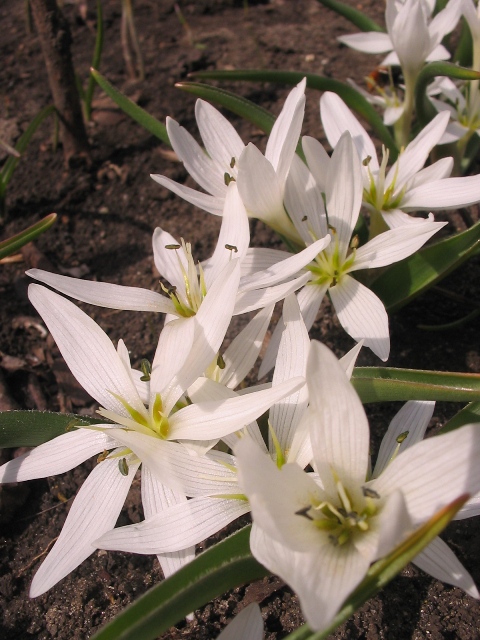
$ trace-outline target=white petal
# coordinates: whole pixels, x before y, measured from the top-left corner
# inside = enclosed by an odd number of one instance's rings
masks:
[[[459,177],[448,178],[431,182],[425,185],[422,185],[406,193],[404,200],[402,202],[402,209],[407,210],[423,209],[427,210],[438,209],[447,209],[470,206],[480,201],[480,175]]]
[[[222,215],[224,200],[224,194],[220,197],[213,196],[209,194],[205,194],[196,190],[176,182],[165,176],[157,174],[151,174],[150,177],[158,183],[168,189],[188,202],[208,212],[218,216]]]
[[[266,270],[280,261],[290,257],[291,253],[285,251],[281,251],[277,249],[263,248],[248,248],[246,255],[242,258],[241,265],[241,272],[242,278],[249,276],[259,271]]]
[[[74,304],[44,287],[33,284],[29,286],[29,298],[45,322],[72,373],[84,389],[104,407],[126,416],[125,408],[112,394],[118,394],[132,407],[143,414],[147,413],[138,395],[136,388],[109,338],[97,324]]]
[[[94,542],[99,548],[146,554],[156,554],[180,550],[199,543],[220,530],[234,520],[250,510],[250,506],[246,500],[214,498],[205,496],[192,499],[170,507],[140,523],[113,529]]]
[[[73,503],[59,537],[55,544],[33,579],[30,590],[30,597],[37,597],[49,589],[73,570],[96,550],[93,540],[114,527],[139,464],[130,465],[128,475],[124,476],[119,470],[117,459],[107,459],[95,467],[82,486]]]
[[[379,477],[371,481],[371,486],[382,496],[387,495],[397,488],[401,489],[406,499],[409,512],[416,523],[424,522],[445,506],[465,493],[472,495],[480,491],[480,467],[478,463],[480,452],[480,429],[478,425],[467,425],[452,432],[424,440],[409,448],[391,462]]]
[[[254,602],[243,609],[228,625],[221,633],[216,640],[262,640],[264,636],[263,629],[263,621],[258,604]]]
[[[263,289],[259,289],[243,292],[238,294],[234,310],[234,315],[245,313],[273,304],[283,299],[291,293],[296,291],[307,283],[311,274],[307,272],[297,278],[288,282]]]
[[[341,36],[337,38],[339,41],[353,49],[367,53],[382,53],[390,51],[392,48],[392,43],[388,34],[374,31],[372,32],[367,32]]]
[[[414,527],[406,503],[405,498],[401,490],[397,490],[388,496],[386,503],[383,506],[378,519],[379,535],[378,546],[372,559],[377,559],[383,557],[392,551],[397,545],[401,543],[408,533],[413,532]],[[364,536],[359,536],[360,542]]]
[[[376,355],[384,361],[388,358],[390,347],[390,342],[388,324],[388,316],[380,299],[369,289],[350,276],[346,275],[340,284],[330,288],[329,292],[339,320],[346,332],[353,338],[358,341],[363,339],[365,346],[369,347]]]
[[[298,390],[304,383],[304,379],[297,377],[268,389],[247,395],[215,402],[207,402],[190,405],[177,412],[169,418],[170,430],[169,439],[203,439],[220,438],[241,428],[254,420],[271,407],[274,403]]]
[[[432,222],[427,220],[416,224],[408,224],[385,232],[378,235],[357,250],[354,263],[351,269],[352,272],[360,269],[382,267],[399,261],[413,254],[419,249],[437,232],[448,223],[442,222]]]
[[[304,136],[302,139],[302,146],[307,162],[308,167],[321,191],[325,192],[328,168],[330,161],[330,157],[321,143],[315,138],[308,136]]]
[[[172,147],[176,153],[183,162],[187,171],[202,188],[209,193],[217,197],[223,197],[226,191],[223,172],[221,167],[207,155],[190,134],[174,120],[167,116],[167,130]]]
[[[180,371],[191,351],[195,338],[195,330],[196,326],[194,317],[188,318],[180,317],[167,323],[161,332],[152,364],[152,370],[150,382],[150,391],[153,393],[158,393],[162,396],[175,375]]]
[[[447,158],[443,158],[418,172],[413,178],[409,185],[409,189],[412,189],[426,183],[437,180],[448,178],[452,171],[454,165],[452,156]]]
[[[329,225],[335,229],[335,241],[338,241],[340,259],[346,255],[352,233],[357,221],[362,202],[363,188],[362,166],[352,140],[350,133],[345,132],[340,139],[332,155],[327,181],[326,204]]]
[[[169,299],[158,293],[145,289],[112,284],[103,282],[87,281],[76,278],[58,275],[38,269],[32,269],[26,272],[32,278],[50,286],[64,294],[87,303],[107,308],[127,310],[160,312],[167,313],[173,311],[173,305]]]
[[[317,552],[305,553],[294,551],[267,536],[253,524],[250,542],[252,552],[256,559],[283,579],[297,593],[305,619],[312,629],[317,630],[323,629],[329,625],[345,599],[361,581],[367,572],[370,561],[366,559],[350,545],[334,546],[329,542],[318,548]]]
[[[338,360],[344,369],[348,379],[351,379],[357,358],[361,349],[363,346],[363,341],[360,341],[349,351],[343,356]]]
[[[426,22],[426,17],[421,3],[416,0],[407,0],[401,7],[394,22],[392,30],[390,34],[395,51],[400,61],[404,73],[415,77],[424,63],[432,48],[429,32]]]
[[[454,30],[463,11],[464,3],[460,0],[451,0],[446,4],[445,8],[438,12],[432,20],[429,26],[429,31],[432,43],[432,44],[437,45],[443,40],[444,36]],[[446,53],[449,59],[450,55],[448,51]],[[437,59],[446,59],[444,58],[434,58]],[[429,60],[431,59],[429,55]]]
[[[285,102],[283,109],[276,120],[268,139],[265,155],[266,159],[270,162],[276,173],[281,184],[285,182],[300,135],[304,115],[305,105],[305,95],[306,79],[303,79],[295,88],[291,90]]]
[[[404,110],[404,106],[393,107],[388,105],[385,109],[383,119],[385,125],[391,126],[397,122],[403,114]]]
[[[188,263],[183,249],[167,249],[168,246],[180,246],[180,243],[169,233],[158,227],[154,231],[152,242],[153,246],[155,266],[162,277],[164,278],[185,297],[185,283],[184,272],[188,272]]]
[[[325,92],[320,99],[320,108],[322,123],[329,142],[333,149],[336,147],[342,135],[345,131],[349,131],[360,159],[362,161],[369,157],[371,158],[369,166],[373,172],[379,169],[378,164],[377,153],[373,142],[367,132],[347,106],[336,93],[329,92]]]
[[[317,419],[311,430],[310,436],[316,465],[324,487],[330,493],[328,487],[332,487],[332,478],[331,469],[333,468],[344,485],[349,487],[363,484],[366,478],[369,459],[369,428],[367,419],[360,400],[349,380],[342,366],[332,352],[324,345],[316,341],[312,341],[307,366],[307,380],[310,402],[310,409]],[[337,492],[333,486],[331,496]]]
[[[59,436],[50,441],[38,446],[33,450],[6,463],[0,467],[0,483],[15,482],[56,475],[67,471],[75,467],[94,455],[118,445],[110,437],[103,432],[80,428]]]
[[[437,537],[413,559],[413,563],[428,574],[443,582],[459,587],[471,596],[478,599],[480,595],[471,576],[445,542]]]
[[[226,172],[230,164],[232,158],[238,158],[243,150],[244,146],[243,142],[233,126],[230,123],[219,111],[207,102],[199,99],[196,103],[195,108],[195,114],[197,123],[203,142],[208,153],[220,166],[224,166]]]
[[[372,477],[376,477],[380,475],[387,466],[394,454],[397,455],[409,447],[421,441],[423,438],[434,411],[435,402],[429,401],[408,401],[395,416],[391,422],[385,435],[382,440]],[[397,438],[403,433],[408,433],[407,437],[398,445]]]

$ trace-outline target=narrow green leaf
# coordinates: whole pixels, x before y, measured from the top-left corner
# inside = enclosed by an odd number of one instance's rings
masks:
[[[189,76],[203,80],[208,79],[236,81],[272,82],[290,85],[298,84],[303,78],[307,77],[307,87],[322,91],[331,91],[337,93],[349,107],[365,118],[380,139],[390,151],[390,158],[394,161],[398,154],[398,150],[389,130],[384,124],[382,119],[372,105],[350,85],[333,79],[310,73],[288,71],[266,70],[235,70],[233,71],[209,71],[193,72]]]
[[[362,31],[366,32],[370,31],[385,32],[385,30],[380,25],[357,9],[351,6],[336,0],[317,0],[323,5],[333,10],[347,19],[360,29]]]
[[[347,620],[368,600],[374,596],[385,586],[435,538],[441,533],[468,499],[468,494],[460,497],[439,511],[428,521],[411,535],[388,555],[372,565],[363,581],[347,599],[330,626],[326,629],[314,632],[306,625],[289,635],[285,640],[326,640],[337,627]]]
[[[165,125],[147,112],[113,86],[110,82],[95,69],[90,69],[91,75],[105,92],[120,108],[120,109],[152,134],[170,146],[170,143]]]
[[[382,367],[356,367],[353,373],[352,382],[363,403],[391,401],[425,400],[463,402],[480,401],[480,374],[457,373]]]
[[[389,312],[393,312],[399,309],[421,293],[440,281],[478,251],[480,247],[480,222],[477,222],[474,226],[463,232],[447,238],[429,246],[419,251],[408,258],[395,264],[390,267],[372,283],[371,288],[382,301]]]
[[[54,224],[57,218],[57,213],[51,213],[41,220],[8,239],[0,242],[0,259],[12,254],[13,253],[29,242],[33,240],[46,231]]]
[[[91,68],[97,69],[99,68],[103,49],[104,29],[103,20],[103,15],[101,1],[97,0],[97,24],[95,45]],[[93,76],[91,73],[88,80],[87,89],[85,93],[85,112],[86,120],[89,121],[91,117],[91,110],[93,97],[95,86],[95,81]]]
[[[122,612],[95,635],[93,640],[149,640],[157,637],[191,612],[232,588],[268,575],[268,571],[254,560],[249,549],[249,538],[251,526],[247,526],[199,555],[195,560],[164,581],[152,588]]]
[[[53,105],[49,105],[40,111],[31,122],[24,133],[20,137],[15,147],[15,149],[20,155],[24,153],[32,137],[42,122],[50,115],[55,112],[55,108]],[[0,199],[4,196],[11,178],[21,157],[9,156],[6,161],[0,173]]]
[[[200,83],[192,82],[178,82],[175,86],[198,97],[224,107],[248,121],[252,123],[261,130],[268,134],[271,130],[275,121],[275,117],[269,111],[245,98],[227,90]]]
[[[10,448],[26,446],[37,446],[65,433],[71,429],[105,422],[106,421],[73,414],[63,414],[50,412],[28,411],[15,411],[0,412],[0,448]]]
[[[480,402],[471,402],[446,423],[440,430],[441,433],[445,433],[459,428],[467,424],[476,423],[480,422]]]
[[[416,114],[422,128],[437,114],[437,111],[429,100],[427,93],[427,86],[438,76],[444,76],[455,79],[466,80],[473,80],[480,79],[480,73],[471,69],[466,68],[447,62],[439,62],[427,63],[418,76],[415,88],[415,98]]]

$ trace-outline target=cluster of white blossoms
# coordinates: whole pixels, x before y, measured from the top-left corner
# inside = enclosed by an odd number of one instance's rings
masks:
[[[98,462],[75,498],[60,536],[33,579],[30,595],[37,596],[51,588],[98,548],[156,554],[166,577],[194,558],[195,545],[244,513],[253,512],[252,554],[297,591],[307,621],[317,630],[330,622],[348,594],[362,581],[371,563],[386,554],[443,507],[465,493],[473,496],[480,491],[480,428],[470,424],[450,434],[422,440],[433,410],[433,403],[407,403],[391,424],[371,472],[369,427],[361,403],[349,381],[358,352],[364,344],[385,362],[390,346],[387,312],[378,297],[355,276],[356,272],[387,266],[413,254],[446,223],[411,216],[411,211],[459,206],[480,199],[477,180],[455,198],[457,178],[449,178],[449,159],[423,168],[429,152],[446,130],[446,116],[440,114],[405,150],[387,172],[387,153],[379,164],[372,140],[338,97],[325,93],[320,104],[323,124],[333,151],[331,158],[317,140],[302,138],[305,162],[296,154],[305,106],[305,80],[289,94],[263,154],[251,143],[245,146],[229,122],[212,106],[198,100],[196,112],[205,151],[173,119],[166,122],[173,148],[206,194],[180,185],[160,175],[153,178],[195,205],[223,218],[214,255],[203,262],[195,262],[189,242],[158,227],[152,239],[156,267],[169,286],[161,284],[161,292],[70,278],[34,269],[28,275],[65,295],[98,306],[166,314],[152,363],[134,370],[124,341],[115,347],[103,330],[71,301],[40,284],[30,284],[29,299],[43,319],[76,379],[99,404],[98,413],[105,422],[71,431],[0,467],[0,482],[16,482],[65,472],[95,455]],[[450,549],[438,538],[416,558],[417,564],[432,575],[479,597],[472,579]],[[308,334],[327,293],[342,326],[358,344],[340,360]],[[250,248],[249,216],[260,218],[280,233],[297,252]],[[283,300],[283,316],[274,331],[260,375],[274,367],[272,382],[250,387],[244,383],[259,354],[276,303]],[[140,469],[144,522],[115,529],[115,524],[135,474]],[[234,315],[257,312],[226,349],[222,346]],[[354,232],[362,206],[371,219],[370,239],[362,246]],[[256,419],[268,412],[269,433],[265,440]],[[479,505],[473,498],[458,517],[477,515]]]

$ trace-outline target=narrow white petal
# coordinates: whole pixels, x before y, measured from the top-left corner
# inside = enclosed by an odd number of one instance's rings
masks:
[[[338,360],[344,369],[348,379],[351,379],[357,358],[361,349],[363,346],[363,341],[360,341],[349,351],[343,356]]]
[[[164,327],[160,335],[152,365],[152,370],[150,384],[150,389],[152,393],[158,393],[163,394],[174,377],[181,369],[190,353],[194,343],[196,326],[194,317],[188,318],[180,317],[167,323]]]
[[[360,400],[349,380],[344,369],[332,352],[324,345],[317,341],[312,341],[307,366],[307,380],[310,402],[310,409],[317,419],[311,429],[310,436],[316,465],[323,484],[327,488],[332,485],[331,469],[334,468],[344,486],[361,485],[366,479],[369,457],[369,428],[367,419]],[[332,496],[336,493],[333,487]]]
[[[469,206],[480,201],[480,175],[459,177],[448,178],[431,182],[420,186],[406,193],[404,200],[402,202],[402,209],[407,210],[426,209],[424,210],[441,209],[448,209]]]
[[[480,515],[480,493],[471,498],[463,505],[454,518],[454,520],[461,520],[479,515]]]
[[[363,188],[362,166],[358,154],[353,145],[353,141],[349,132],[345,132],[340,139],[332,155],[327,182],[326,203],[329,225],[335,229],[335,241],[338,241],[340,258],[346,255],[352,233],[357,221],[362,202]]]
[[[391,229],[395,229],[410,224],[416,224],[425,222],[425,217],[415,217],[399,209],[393,209],[385,211],[381,211],[381,214],[385,222]],[[428,219],[431,219],[433,222],[433,214],[429,214]]]
[[[240,612],[228,625],[221,633],[216,640],[261,640],[264,638],[263,621],[258,603],[251,603]]]
[[[330,235],[326,235],[301,251],[280,262],[278,262],[264,271],[259,272],[240,281],[239,290],[241,293],[255,289],[275,285],[283,281],[295,276],[329,245],[331,239]]]
[[[145,289],[101,282],[89,281],[55,274],[38,269],[31,269],[25,273],[34,279],[50,286],[64,294],[81,301],[98,306],[115,309],[169,313],[174,309],[170,300],[161,294]]]
[[[224,171],[227,171],[233,157],[238,158],[243,150],[244,146],[243,142],[235,129],[225,117],[215,108],[207,102],[199,99],[196,103],[195,108],[195,114],[197,123],[203,142],[208,153],[220,166],[225,167]]]
[[[368,268],[379,268],[397,262],[413,254],[419,249],[436,233],[448,223],[444,222],[432,222],[428,220],[414,224],[410,224],[386,231],[378,235],[357,250],[354,263],[350,271],[355,271]]]
[[[119,470],[117,459],[107,459],[95,467],[82,486],[73,503],[59,537],[55,544],[33,579],[30,590],[30,597],[37,597],[49,589],[73,570],[96,550],[93,540],[114,527],[139,464],[130,465],[128,475],[124,476]]]
[[[266,270],[280,261],[290,257],[291,253],[277,249],[263,248],[256,248],[249,248],[246,253],[241,262],[241,277],[246,277],[256,273],[256,272]]]
[[[377,458],[372,477],[376,477],[380,475],[387,466],[394,454],[398,455],[407,448],[421,441],[423,438],[434,411],[435,402],[429,401],[408,401],[400,410],[392,420],[382,441]],[[407,437],[398,445],[397,439],[400,435],[408,433]]]
[[[385,125],[391,126],[397,122],[403,114],[404,110],[404,106],[395,107],[391,107],[387,106],[385,109],[383,119]]]
[[[284,106],[275,123],[269,136],[266,148],[265,155],[266,159],[271,163],[276,173],[281,184],[285,182],[300,135],[304,115],[305,105],[305,93],[306,81],[304,78],[295,88],[291,90],[285,102]]]
[[[273,166],[253,144],[249,143],[240,156],[238,170],[238,188],[242,199],[250,215],[260,218],[268,223],[277,215],[283,215],[283,187],[278,178]]]
[[[274,403],[298,390],[304,383],[304,379],[297,377],[271,388],[247,395],[215,402],[207,402],[190,405],[172,415],[169,420],[170,428],[169,439],[203,439],[220,438],[241,428],[254,420],[271,407]]]
[[[164,278],[185,297],[185,281],[184,272],[188,272],[188,263],[183,249],[167,249],[168,246],[180,246],[180,243],[169,233],[158,227],[154,231],[152,242],[153,246],[155,266],[162,277]]]
[[[288,282],[263,289],[259,289],[243,292],[238,294],[233,314],[237,315],[258,309],[275,303],[283,299],[291,293],[296,291],[307,283],[311,273],[307,272],[297,278]]]
[[[29,298],[46,324],[72,373],[84,389],[104,407],[123,415],[127,414],[124,407],[112,394],[117,394],[131,406],[145,415],[145,408],[138,395],[136,388],[109,338],[97,324],[74,304],[55,293],[39,285],[31,284],[29,288]]]
[[[189,187],[178,183],[167,177],[157,174],[151,174],[150,177],[162,186],[168,189],[188,202],[210,213],[218,216],[222,215],[224,200],[224,194],[220,197],[213,196],[209,194],[205,194]]]
[[[221,197],[225,194],[226,189],[223,172],[216,162],[211,159],[203,150],[189,133],[175,121],[167,116],[167,130],[172,147],[176,153],[183,162],[187,171],[200,186],[206,191],[214,196]]]
[[[469,4],[463,2],[460,0],[450,0],[443,10],[439,11],[432,20],[429,26],[429,31],[431,40],[434,45],[439,45],[445,35],[453,31],[458,22],[463,11],[464,4]],[[450,57],[450,55],[447,51],[448,57]]]
[[[426,18],[422,4],[416,0],[407,0],[401,7],[394,22],[392,31],[390,34],[395,51],[400,61],[404,73],[415,77],[425,62],[426,58],[433,48],[430,39],[429,31],[426,22]]]
[[[390,463],[379,477],[371,481],[371,485],[381,496],[387,495],[397,488],[401,489],[406,499],[409,512],[416,523],[424,522],[442,508],[465,493],[472,495],[480,491],[480,468],[478,461],[480,454],[480,425],[467,425],[452,432],[424,440],[409,448]]]
[[[56,475],[67,471],[75,467],[94,455],[116,446],[116,442],[103,432],[80,428],[59,436],[39,446],[23,455],[11,460],[0,467],[0,483],[15,482]]]
[[[315,138],[308,136],[304,136],[302,139],[302,146],[307,162],[308,167],[321,191],[324,193],[326,188],[326,180],[330,158],[327,152],[321,143]]]
[[[395,490],[387,499],[378,517],[378,528],[379,530],[378,545],[374,555],[371,559],[377,559],[383,557],[392,551],[408,534],[413,532],[414,526],[408,510],[405,498],[401,490]],[[367,536],[359,536],[360,541]]]
[[[343,101],[337,94],[330,92],[325,92],[320,99],[320,110],[322,122],[327,138],[331,146],[335,148],[344,132],[349,131],[360,159],[362,161],[370,157],[370,167],[373,172],[379,169],[378,164],[377,153],[373,142],[365,129]]]
[[[388,316],[381,300],[369,289],[350,276],[345,275],[341,283],[329,289],[330,296],[339,320],[346,332],[353,338],[358,341],[363,339],[365,346],[369,347],[378,357],[384,361],[389,357],[390,343],[388,323]]]
[[[419,171],[412,179],[409,185],[409,189],[415,188],[433,181],[444,179],[449,177],[453,168],[453,160],[452,156],[447,158],[443,158],[429,166]]]
[[[480,596],[472,577],[446,543],[441,538],[437,537],[413,559],[413,563],[428,574],[440,581],[453,585],[462,589],[471,596],[478,599]]]
[[[366,53],[384,53],[390,51],[392,48],[392,43],[388,34],[379,32],[366,32],[362,33],[346,35],[338,37],[339,41],[353,49]]]
[[[156,554],[181,550],[199,543],[220,530],[234,520],[250,510],[250,506],[246,500],[214,498],[205,496],[195,498],[169,507],[139,523],[111,530],[94,542],[99,548],[146,554]]]

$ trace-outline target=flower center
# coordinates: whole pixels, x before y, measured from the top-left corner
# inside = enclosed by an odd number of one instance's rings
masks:
[[[130,430],[132,430],[152,436],[158,437],[162,439],[167,439],[169,434],[170,429],[167,415],[163,411],[163,405],[160,394],[157,393],[148,410],[141,412],[131,406],[127,401],[117,394],[110,392],[122,405],[126,409],[128,416],[122,415],[116,412],[101,408],[96,412],[115,423],[123,426]],[[175,407],[172,411],[173,413],[181,407]]]
[[[350,250],[346,257],[342,256],[339,247],[338,239],[336,236],[336,230],[330,226],[330,233],[332,240],[325,250],[316,256],[314,263],[305,267],[314,275],[308,284],[324,286],[326,283],[330,288],[340,283],[344,275],[349,272],[355,260],[357,238],[353,238],[350,246]]]
[[[179,265],[183,278],[185,286],[185,295],[181,294],[176,287],[166,287],[162,284],[162,289],[171,299],[179,316],[186,317],[190,317],[196,314],[206,294],[206,288],[203,270],[200,263],[198,263],[198,272],[193,257],[190,243],[186,243],[182,237],[181,245],[175,244],[166,245],[164,249],[176,251]],[[179,254],[179,249],[183,249],[183,254],[186,260],[186,268]]]
[[[364,187],[363,200],[366,206],[377,211],[386,211],[399,208],[405,192],[405,187],[395,194],[396,182],[398,174],[400,158],[397,162],[396,167],[395,175],[389,186],[385,189],[386,179],[386,173],[389,156],[389,152],[383,145],[382,150],[382,161],[377,174],[373,174],[370,168],[371,157],[368,157],[363,160],[363,164],[367,169],[369,185],[368,189]]]

